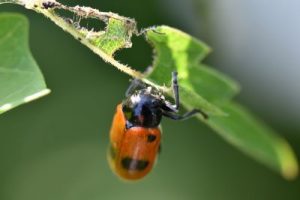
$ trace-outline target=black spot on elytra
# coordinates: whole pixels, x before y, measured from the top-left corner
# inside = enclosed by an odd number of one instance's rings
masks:
[[[143,160],[133,159],[129,157],[126,157],[122,159],[121,162],[123,168],[130,171],[141,171],[145,169],[149,164],[149,161],[145,160]]]
[[[149,134],[147,137],[147,141],[150,142],[152,142],[156,140],[156,136],[152,134]]]

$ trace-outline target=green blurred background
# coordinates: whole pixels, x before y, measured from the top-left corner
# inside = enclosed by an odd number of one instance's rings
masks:
[[[106,161],[106,150],[108,143],[108,134],[116,105],[122,100],[128,84],[129,77],[107,64],[82,45],[42,16],[19,6],[9,5],[0,5],[0,12],[13,11],[24,13],[30,19],[30,44],[32,52],[44,74],[48,85],[53,92],[48,96],[8,112],[0,116],[0,200],[70,200],[151,199],[161,200],[202,199],[216,200],[223,199],[234,200],[247,199],[298,200],[300,196],[300,179],[290,182],[286,181],[277,174],[249,158],[225,142],[215,133],[194,119],[182,122],[163,120],[163,148],[156,167],[143,181],[132,183],[127,183],[119,180],[110,170]],[[189,0],[185,1],[165,0],[140,1],[136,0],[109,0],[95,1],[88,0],[68,3],[72,5],[78,4],[95,7],[103,11],[111,11],[136,19],[140,28],[164,24],[178,28],[200,38],[211,46],[215,51],[204,61],[230,75],[242,84],[243,90],[238,100],[249,107],[289,141],[299,157],[300,153],[299,116],[299,105],[300,99],[298,78],[300,74],[299,65],[299,37],[300,27],[298,9],[300,4],[297,0],[290,0],[276,3],[270,0],[241,1],[229,0]],[[134,37],[132,49],[125,49],[117,53],[116,57],[123,62],[142,70],[151,63],[152,56],[151,49],[143,39]]]

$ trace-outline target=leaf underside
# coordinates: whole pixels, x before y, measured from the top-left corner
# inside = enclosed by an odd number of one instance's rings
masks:
[[[37,65],[30,52],[28,45],[28,21],[24,16],[17,14],[4,14],[0,14],[0,114],[13,108],[21,104],[29,102],[41,96],[48,94],[50,92],[47,88],[43,77]]]

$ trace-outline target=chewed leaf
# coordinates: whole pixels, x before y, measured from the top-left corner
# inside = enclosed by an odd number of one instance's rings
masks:
[[[116,51],[122,48],[127,48],[131,47],[132,43],[131,44],[131,39],[133,28],[131,23],[130,25],[130,21],[111,18],[108,21],[108,22],[106,30],[103,35],[101,35],[93,41],[96,46],[97,46],[109,55],[113,55]]]
[[[209,114],[209,119],[203,120],[202,116],[198,114],[198,118],[211,127],[227,141],[255,159],[261,162],[280,173],[286,178],[295,178],[298,172],[298,167],[296,158],[290,146],[286,141],[253,117],[250,113],[238,105],[230,102],[233,97],[239,92],[239,86],[235,82],[228,77],[205,65],[199,62],[208,54],[209,50],[207,46],[196,39],[178,30],[165,26],[160,26],[146,31],[146,38],[153,46],[156,56],[152,67],[148,72],[147,77],[153,82],[161,85],[165,84],[169,85],[171,79],[170,75],[172,71],[178,71],[180,82],[181,103],[188,109],[196,108],[200,108]],[[226,116],[218,115],[220,110],[227,114]]]
[[[99,10],[88,7],[82,7],[78,6],[72,7],[66,6],[56,1],[51,9],[51,14],[55,14],[57,18],[63,19],[69,23],[69,27],[82,34],[81,35],[80,39],[84,38],[96,47],[97,47],[106,54],[111,57],[118,50],[124,48],[128,48],[132,46],[131,40],[132,34],[137,32],[136,28],[136,24],[135,20],[125,17],[120,16],[114,13],[108,12],[100,12]],[[95,19],[101,21],[105,23],[105,30],[94,30],[93,28],[89,29],[86,24],[82,24],[80,21],[81,17],[83,19]],[[74,15],[79,17],[79,20],[75,20],[56,14],[56,10],[63,10],[68,11],[74,13]],[[43,7],[45,5],[42,3],[39,7],[44,11]],[[39,5],[35,8],[38,9]]]
[[[43,77],[35,61],[31,55],[28,45],[28,22],[25,17],[17,14],[0,14],[0,114],[13,108],[21,104],[29,102],[47,94],[51,91],[47,88]]]
[[[276,133],[267,127],[261,122],[254,118],[246,109],[239,105],[234,103],[228,103],[222,106],[222,107],[227,114],[228,112],[228,117],[211,117],[208,121],[209,126],[210,126],[221,135],[230,143],[236,146],[244,152],[279,172],[287,179],[294,178],[298,173],[298,167],[296,158],[291,148],[285,140],[277,135]]]

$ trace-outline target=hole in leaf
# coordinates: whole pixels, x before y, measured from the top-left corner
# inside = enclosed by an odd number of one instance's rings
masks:
[[[150,45],[146,42],[144,37],[143,36],[139,36],[139,37],[134,36],[133,38],[132,36],[132,47],[127,49],[123,49],[119,51],[116,52],[115,56],[114,56],[116,60],[120,60],[122,64],[123,63],[127,64],[136,70],[143,72],[147,69],[148,66],[152,65],[153,59],[153,51]]]

